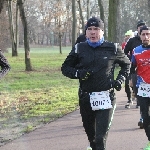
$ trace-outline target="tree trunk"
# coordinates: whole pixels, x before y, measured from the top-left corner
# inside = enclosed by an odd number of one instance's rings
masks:
[[[61,28],[61,24],[60,15],[59,18],[59,26],[58,24],[59,28],[59,34],[58,32],[59,36],[59,51],[61,55],[62,53],[62,40],[61,42],[62,38],[62,33]]]
[[[0,14],[1,12],[2,11],[5,0],[0,0]]]
[[[14,26],[13,17],[12,13],[13,15],[12,8],[12,1],[7,1],[8,11],[9,20],[10,28],[10,34],[12,45],[12,56],[18,56],[17,50],[16,47],[17,47],[15,35],[16,35],[14,32]]]
[[[79,12],[82,26],[82,31],[84,34],[85,26],[84,28],[85,24],[84,26],[84,20],[82,12],[81,1],[80,0],[76,1],[78,2],[79,8]]]
[[[148,0],[148,9],[149,7],[148,11],[150,12],[150,0]]]
[[[61,39],[62,41],[62,36],[60,32],[59,33],[59,53],[62,54],[62,44]]]
[[[87,0],[87,21],[90,17],[90,0]]]
[[[16,4],[16,31],[15,35],[16,39],[16,51],[18,56],[18,52],[19,38],[18,28],[19,24],[19,17],[18,12],[19,14],[19,9],[17,3]]]
[[[108,39],[109,41],[117,43],[117,17],[119,2],[119,0],[109,0],[109,10],[108,25]]]
[[[17,3],[19,7],[21,20],[23,25],[24,31],[24,41],[25,55],[25,66],[26,64],[25,68],[26,66],[25,70],[28,71],[32,71],[32,68],[30,58],[30,50],[28,38],[28,33],[27,22],[24,9],[23,1],[21,0],[17,0]]]
[[[72,14],[73,18],[72,25],[72,45],[73,47],[77,38],[77,25],[76,12],[76,0],[72,0]]]
[[[98,0],[98,2],[100,13],[100,18],[103,20],[104,24],[105,26],[106,24],[104,13],[103,1],[102,0]],[[104,36],[106,40],[107,38],[106,29],[104,25]]]

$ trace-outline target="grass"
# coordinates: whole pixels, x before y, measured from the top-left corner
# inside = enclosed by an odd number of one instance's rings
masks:
[[[11,121],[23,122],[27,122],[29,121],[33,122],[38,120],[38,123],[47,123],[51,121],[77,109],[78,107],[78,95],[77,97],[78,89],[78,80],[72,80],[63,76],[60,70],[61,65],[69,52],[71,48],[67,47],[62,49],[63,54],[59,54],[59,50],[56,46],[51,48],[31,48],[31,63],[34,71],[28,72],[25,71],[24,52],[22,48],[18,49],[19,54],[18,57],[12,57],[10,53],[5,54],[11,66],[11,71],[1,80],[0,85],[0,117],[1,115],[0,123],[3,127],[7,126]],[[33,125],[29,125],[27,124],[23,131],[28,132],[33,129]]]
[[[26,133],[34,129],[36,125],[43,123],[47,123],[52,121],[57,118],[61,117],[64,115],[77,109],[78,105],[78,98],[77,94],[78,88],[78,80],[72,80],[63,76],[60,70],[61,65],[66,57],[67,53],[69,53],[69,50],[63,51],[63,54],[59,54],[58,48],[54,48],[54,50],[49,49],[45,48],[39,48],[35,49],[31,49],[31,63],[34,71],[28,72],[25,71],[24,54],[22,49],[19,49],[18,57],[12,57],[10,52],[5,55],[9,62],[11,66],[11,71],[1,80],[0,85],[0,115],[1,117],[0,122],[2,129],[7,127],[7,131],[14,127],[11,126],[19,122],[19,126],[23,126],[22,132]]]

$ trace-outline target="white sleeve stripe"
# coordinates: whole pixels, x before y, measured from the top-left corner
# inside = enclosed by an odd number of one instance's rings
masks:
[[[77,53],[77,43],[75,46],[75,53]]]
[[[75,74],[75,77],[77,77],[78,73],[78,69]]]

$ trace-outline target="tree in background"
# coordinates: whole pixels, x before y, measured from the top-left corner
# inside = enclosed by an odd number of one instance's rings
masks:
[[[4,5],[3,8],[2,12],[1,10],[0,21],[0,48],[3,52],[7,52],[8,51],[7,48],[10,47],[11,47],[10,41],[11,42],[10,40],[9,25],[8,17],[6,13],[6,5]]]
[[[90,17],[90,0],[87,0],[87,21]]]
[[[2,10],[4,5],[5,0],[0,0],[0,14]]]
[[[104,35],[105,39],[107,39],[107,35],[106,32],[107,34],[106,29],[106,22],[105,18],[104,11],[103,1],[102,0],[98,0],[99,9],[100,13],[100,17],[104,23],[105,27],[104,25]]]
[[[85,28],[84,30],[85,26],[85,25],[84,21],[85,23],[82,10],[81,1],[79,0],[77,0],[78,5],[79,9],[79,13],[81,21],[82,29],[83,34],[84,32]]]
[[[118,10],[119,10],[118,8],[119,4],[119,0],[109,0],[109,9],[108,24],[108,40],[116,43],[118,42],[117,39],[117,18]]]
[[[74,45],[76,41],[77,37],[77,25],[76,12],[76,0],[72,0],[72,19],[73,17],[72,24],[72,45]]]
[[[25,55],[25,61],[26,69],[24,70],[28,71],[32,71],[32,68],[30,58],[30,50],[28,36],[28,31],[27,22],[24,9],[24,4],[23,6],[24,2],[21,0],[17,0],[17,3],[20,11],[20,15],[22,23],[24,30],[24,41]]]
[[[17,47],[18,46],[17,41],[18,33],[18,29],[14,27],[18,27],[18,22],[14,22],[16,23],[14,25],[13,9],[12,4],[13,6],[13,1],[9,1],[9,0],[7,2],[8,14],[9,20],[10,30],[10,34],[12,46],[12,56],[18,56]],[[18,16],[18,9],[17,8],[18,8],[16,4],[16,13],[15,19],[18,19],[17,14]]]
[[[148,0],[148,4],[149,10],[150,12],[150,0]]]
[[[32,44],[32,46],[57,46],[60,44],[58,31],[59,17],[61,18],[61,40],[63,46],[71,46],[73,41],[72,35],[75,36],[83,32],[83,28],[84,24],[87,19],[88,14],[87,10],[89,11],[90,16],[100,16],[103,21],[104,21],[105,25],[105,39],[107,39],[108,33],[111,41],[116,41],[117,43],[121,43],[123,39],[124,34],[127,30],[131,30],[135,31],[136,29],[135,27],[138,20],[141,19],[145,20],[149,24],[150,22],[149,17],[150,17],[148,5],[150,0],[124,0],[119,3],[117,7],[120,7],[117,9],[116,7],[117,1],[111,0],[79,0],[75,3],[80,2],[80,6],[75,4],[75,7],[72,7],[72,1],[68,0],[36,0],[36,4],[34,0],[24,0],[24,7],[26,15],[27,22],[28,28],[28,36],[29,44]],[[18,27],[19,33],[19,43],[21,47],[24,43],[24,29],[20,23]],[[1,11],[3,1],[5,0],[0,0],[0,9]],[[75,35],[72,26],[76,26],[76,33]],[[58,2],[61,2],[60,8],[58,10]],[[77,10],[72,13],[72,8]],[[74,16],[76,17],[76,21],[73,21]],[[112,14],[111,11],[115,12],[113,9],[117,12]],[[86,6],[90,6],[89,9],[88,10]],[[115,22],[116,18],[117,16],[117,23]],[[14,20],[14,24],[18,24],[15,22]],[[110,9],[108,8],[110,4]],[[8,33],[8,37],[10,36]],[[81,16],[80,11],[82,14]],[[103,18],[104,15],[104,20]],[[15,32],[15,27],[14,30]],[[61,17],[60,16],[61,13]]]

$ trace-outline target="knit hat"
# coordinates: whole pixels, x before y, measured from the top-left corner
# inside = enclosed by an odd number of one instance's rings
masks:
[[[87,28],[91,26],[99,27],[100,29],[104,30],[104,24],[102,20],[100,18],[96,17],[94,17],[90,18],[87,22]]]
[[[137,24],[137,29],[139,26],[146,25],[146,22],[142,20],[139,20]]]
[[[144,26],[140,28],[140,35],[142,31],[145,30],[150,30],[150,27],[147,27],[145,24]]]

